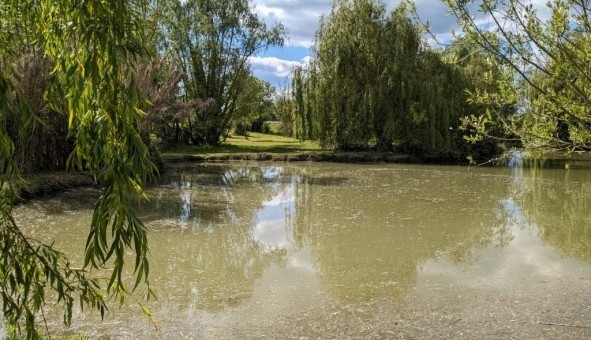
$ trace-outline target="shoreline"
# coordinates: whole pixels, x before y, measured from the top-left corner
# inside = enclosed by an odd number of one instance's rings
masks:
[[[45,172],[23,175],[25,183],[19,190],[16,205],[21,204],[33,199],[45,196],[64,192],[70,189],[85,187],[91,187],[95,185],[94,177],[88,172],[63,171]]]
[[[323,162],[346,163],[382,163],[405,164],[439,164],[443,165],[460,164],[460,162],[441,161],[441,160],[426,161],[413,156],[402,154],[370,152],[303,152],[281,153],[258,152],[254,153],[217,153],[173,154],[162,153],[161,158],[164,167],[168,164],[212,162],[237,161],[298,162]],[[75,188],[96,186],[93,176],[87,172],[63,171],[45,172],[23,175],[25,184],[20,188],[16,204],[21,204],[32,199],[54,194],[58,194]]]
[[[365,152],[307,152],[285,153],[255,152],[257,153],[218,153],[186,154],[164,153],[161,158],[164,163],[202,162],[231,161],[260,161],[283,162],[323,162],[346,163],[387,163],[410,164],[439,164],[443,165],[458,164],[463,164],[459,160],[443,159],[423,159],[409,155],[397,153]]]
[[[271,153],[261,152],[259,153],[235,153],[213,154],[205,154],[163,155],[162,159],[164,163],[198,162],[219,161],[261,161],[284,162],[335,162],[339,163],[354,162],[383,162],[402,163],[407,162],[415,164],[418,160],[406,155],[394,154],[384,154],[378,153],[374,154],[362,153]]]

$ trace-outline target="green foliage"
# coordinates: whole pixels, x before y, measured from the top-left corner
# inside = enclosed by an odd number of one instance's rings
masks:
[[[287,136],[289,137],[294,136],[294,108],[295,104],[289,93],[289,89],[283,89],[275,96],[274,114],[280,121],[279,127],[279,131],[283,136]]]
[[[498,84],[498,91],[492,93],[488,90],[472,94],[472,100],[486,110],[483,118],[470,117],[464,124],[473,129],[471,138],[476,140],[488,137],[501,137],[505,134],[518,136],[526,147],[532,149],[591,150],[591,70],[588,65],[591,51],[591,22],[588,15],[589,2],[554,0],[547,2],[547,19],[542,19],[534,7],[515,0],[505,2],[495,1],[462,1],[448,0],[447,4],[457,18],[464,31],[466,40],[470,40],[488,54],[489,58],[498,64],[503,70],[501,77],[495,80]],[[478,25],[474,19],[476,9],[493,23],[493,29],[486,29]],[[517,114],[507,116],[503,110],[508,105],[518,106]],[[499,125],[503,126],[503,135],[494,130]]]
[[[142,187],[155,171],[139,132],[140,121],[143,113],[139,108],[146,105],[135,80],[135,67],[140,57],[149,55],[144,34],[143,2],[118,0],[54,1],[8,1],[0,4],[3,13],[0,33],[2,64],[0,71],[0,118],[12,124],[0,126],[0,243],[3,249],[0,265],[4,318],[11,336],[34,338],[40,336],[34,320],[46,302],[46,290],[53,290],[64,309],[64,323],[70,324],[73,303],[78,300],[82,309],[88,306],[98,309],[102,316],[106,310],[105,299],[116,295],[122,300],[129,292],[123,284],[122,273],[126,248],[135,250],[135,288],[141,283],[148,284],[147,297],[149,295],[146,230],[131,208],[131,202],[145,196]],[[12,216],[17,186],[22,181],[16,160],[14,136],[26,136],[37,119],[36,114],[45,105],[52,109],[45,114],[65,110],[63,118],[75,143],[70,159],[72,166],[91,171],[104,190],[96,205],[87,243],[84,269],[73,269],[65,256],[52,247],[27,239]],[[23,78],[14,77],[15,63],[10,61],[18,60],[20,50],[10,48],[20,44],[34,51],[42,51],[51,64],[54,76],[38,85],[47,90],[43,103],[33,101],[38,95],[28,95],[24,89],[41,91],[33,86],[24,86]],[[107,267],[112,264],[112,275],[105,287],[100,281],[87,277],[89,270]],[[22,35],[21,21],[29,31]],[[14,130],[9,133],[7,126]]]
[[[301,140],[310,140],[315,139],[317,129],[313,122],[313,113],[314,97],[312,94],[314,83],[313,73],[307,72],[301,67],[297,67],[293,70],[292,91],[291,95],[294,101],[294,132],[295,137]]]
[[[268,125],[266,128],[267,131],[263,131],[265,128],[265,122],[274,118],[273,109],[273,97],[275,89],[269,82],[261,80],[252,76],[245,78],[245,87],[238,97],[236,103],[235,116],[237,117],[234,119],[235,131],[242,130],[243,133],[236,133],[244,136],[248,131],[261,132],[265,133],[268,132]]]
[[[169,0],[160,3],[164,14],[161,18],[163,29],[166,34],[163,43],[164,53],[172,55],[178,66],[186,76],[182,84],[182,93],[185,101],[196,100],[209,101],[202,111],[194,110],[184,119],[179,128],[185,130],[186,142],[196,145],[219,145],[237,117],[237,107],[240,95],[248,87],[250,75],[248,58],[270,46],[283,45],[284,28],[280,25],[267,28],[266,24],[253,12],[247,0],[191,0],[187,1]]]
[[[17,3],[4,2],[0,8],[2,15],[0,39],[3,47],[0,60],[0,65],[3,74],[14,87],[10,94],[5,98],[7,105],[11,107],[11,113],[0,114],[0,119],[5,127],[8,135],[14,144],[14,151],[13,156],[17,165],[25,173],[42,170],[64,169],[68,153],[73,149],[72,143],[67,140],[67,122],[57,115],[55,111],[48,107],[45,97],[45,90],[51,77],[52,60],[44,55],[44,49],[36,42],[37,32],[34,23],[35,18],[39,11],[39,6],[29,0]],[[62,103],[56,98],[52,98],[56,107]]]
[[[464,65],[451,62],[449,56],[451,52],[436,52],[424,45],[417,25],[409,18],[410,12],[406,6],[399,7],[387,16],[384,4],[373,0],[342,0],[333,2],[332,12],[322,19],[316,37],[315,58],[306,69],[298,68],[294,70],[290,95],[275,104],[282,109],[282,114],[277,114],[288,124],[292,123],[291,134],[300,139],[318,139],[321,145],[339,150],[353,150],[374,149],[380,151],[401,151],[416,155],[424,159],[462,159],[479,147],[468,147],[459,130],[461,117],[475,113],[476,105],[467,105],[467,90],[476,91],[482,86]]]

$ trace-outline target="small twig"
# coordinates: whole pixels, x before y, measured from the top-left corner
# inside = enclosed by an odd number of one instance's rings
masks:
[[[543,322],[539,322],[537,323],[541,325],[560,326],[564,327],[581,328],[591,328],[591,326],[579,325],[561,324],[557,323]]]
[[[48,339],[50,340],[52,339],[51,335],[49,331],[47,320],[44,311],[44,305],[45,305],[44,303],[41,307],[41,312],[43,320],[45,326]]]

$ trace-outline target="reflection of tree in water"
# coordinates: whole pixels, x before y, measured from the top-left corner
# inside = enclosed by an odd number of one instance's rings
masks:
[[[468,173],[458,173],[450,171],[409,171],[399,170],[373,171],[369,168],[315,175],[350,179],[341,183],[330,184],[332,180],[326,179],[320,181],[329,185],[316,185],[317,180],[304,177],[296,191],[295,239],[301,244],[308,244],[322,280],[332,292],[345,301],[364,301],[381,296],[400,296],[413,285],[422,264],[428,260],[446,256],[457,262],[467,261],[471,248],[488,246],[503,231],[497,230],[503,226],[494,212],[499,208],[498,199],[505,196],[507,184],[497,178],[490,178]],[[474,194],[474,187],[489,189],[479,197]]]
[[[291,182],[284,180],[280,167],[252,167],[220,165],[193,165],[189,167],[169,171],[163,179],[163,185],[154,188],[149,192],[153,196],[151,203],[141,207],[142,217],[152,231],[150,241],[163,245],[152,257],[152,272],[160,278],[154,281],[156,290],[164,291],[168,295],[177,297],[182,301],[195,301],[195,308],[215,311],[238,304],[250,297],[256,282],[271,264],[284,265],[287,260],[287,251],[283,249],[271,249],[256,240],[253,233],[253,222],[264,201],[283,190]],[[178,282],[187,283],[187,287],[179,287]]]
[[[269,247],[255,237],[253,227],[264,202],[283,192],[293,193],[293,209],[284,213],[284,228],[291,233],[295,249],[309,247],[321,280],[336,296],[347,301],[363,301],[382,296],[401,296],[413,285],[423,262],[444,256],[457,264],[470,263],[473,249],[492,245],[503,246],[512,240],[509,222],[516,217],[507,203],[499,200],[507,196],[511,181],[506,177],[466,172],[389,169],[382,171],[367,167],[327,166],[299,168],[254,167],[216,165],[197,167],[169,173],[164,186],[155,189],[157,198],[152,202],[159,208],[146,207],[144,211],[151,222],[148,226],[165,234],[184,225],[184,238],[167,251],[170,257],[184,258],[186,261],[171,261],[165,271],[173,275],[187,275],[179,282],[192,282],[200,308],[215,310],[237,303],[250,296],[256,281],[271,263],[285,264],[289,255],[286,249]],[[486,188],[485,192],[479,192],[473,188]],[[161,215],[153,214],[154,210],[163,211]]]
[[[229,218],[235,221],[240,221],[251,219],[256,211],[261,208],[263,201],[269,199],[284,187],[288,181],[282,176],[281,169],[277,167],[244,166],[212,165],[195,165],[171,168],[162,179],[163,184],[150,190],[152,202],[140,207],[145,221],[168,219],[189,223],[196,227],[204,228],[226,222]],[[167,227],[178,228],[178,223],[168,224],[164,223],[161,227]]]
[[[587,170],[552,170],[548,169],[538,173],[525,181],[526,185],[521,193],[515,197],[515,201],[519,204],[525,217],[533,225],[538,227],[541,238],[547,243],[557,248],[565,254],[591,263],[591,173]]]

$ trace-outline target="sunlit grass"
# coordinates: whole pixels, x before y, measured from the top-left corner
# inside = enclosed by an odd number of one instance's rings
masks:
[[[354,163],[365,162],[388,162],[392,163],[409,162],[416,162],[415,159],[406,155],[390,153],[383,153],[371,151],[361,152],[336,152],[332,150],[324,150],[315,142],[299,140],[274,134],[251,133],[248,137],[231,135],[222,145],[215,147],[178,146],[161,154],[163,160],[172,162],[193,161],[218,161],[239,160],[262,161],[320,161]]]
[[[222,145],[215,147],[209,147],[203,146],[199,147],[186,145],[178,146],[164,153],[167,155],[210,154],[230,154],[253,153],[292,153],[313,152],[322,151],[316,143],[309,141],[302,142],[293,138],[286,137],[278,135],[266,134],[250,132],[247,137],[230,135]]]

